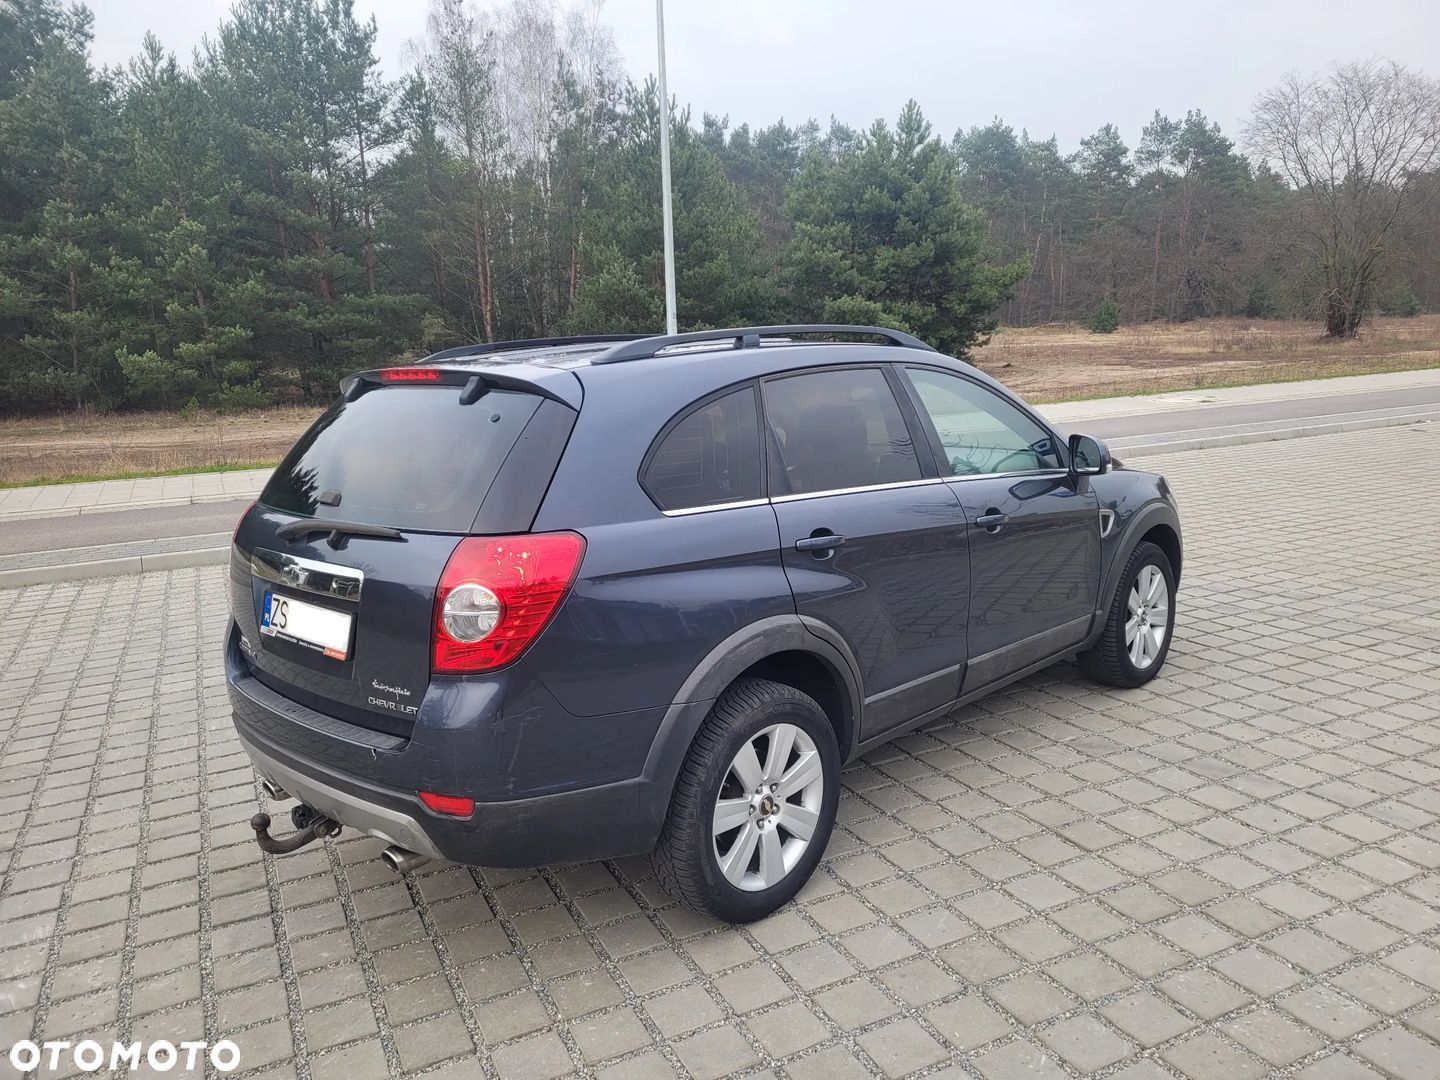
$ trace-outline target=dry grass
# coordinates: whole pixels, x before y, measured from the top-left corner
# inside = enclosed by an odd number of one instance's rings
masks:
[[[203,413],[190,418],[154,413],[111,415],[84,413],[0,421],[0,485],[188,472],[275,463],[314,419],[319,409],[282,407],[268,410],[226,415]]]
[[[1112,335],[1093,334],[1082,326],[1053,326],[1003,329],[973,355],[976,364],[1031,400],[1046,401],[1248,384],[1440,367],[1440,314],[1408,319],[1379,319],[1355,341],[1333,342],[1321,338],[1315,323],[1276,320],[1210,319],[1181,324],[1155,323],[1122,328]]]
[[[1356,341],[1337,343],[1321,340],[1314,323],[1233,319],[1201,320],[1182,325],[1154,324],[1122,328],[1113,335],[1097,335],[1075,325],[1003,329],[972,358],[981,367],[1033,401],[1049,401],[1440,367],[1440,314],[1410,319],[1380,319]],[[275,463],[316,416],[317,409],[286,407],[250,413],[182,418],[173,414],[75,415],[0,421],[0,485],[182,472]]]

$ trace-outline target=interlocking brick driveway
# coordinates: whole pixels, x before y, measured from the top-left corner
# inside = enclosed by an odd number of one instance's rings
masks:
[[[1060,666],[850,767],[828,860],[796,905],[749,929],[720,928],[670,904],[638,861],[531,872],[477,872],[444,866],[401,881],[376,860],[379,844],[363,837],[262,861],[245,822],[259,804],[254,777],[231,732],[218,657],[225,603],[219,568],[0,592],[0,866],[0,1053],[19,1038],[235,1039],[247,1071],[356,1080],[435,1069],[447,1076],[716,1076],[734,1071],[810,1077],[948,1072],[990,1078],[1110,1073],[1127,1077],[1440,1077],[1440,468],[1440,432],[1417,426],[1155,458],[1179,490],[1188,543],[1178,634],[1164,677],[1139,692],[1102,691]]]

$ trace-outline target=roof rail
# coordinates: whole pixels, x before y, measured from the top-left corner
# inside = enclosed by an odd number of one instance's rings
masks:
[[[910,334],[883,327],[840,324],[795,324],[710,330],[683,334],[647,337],[629,340],[614,346],[592,359],[591,364],[606,364],[649,358],[669,347],[694,343],[731,341],[734,349],[758,348],[762,337],[822,334],[879,337],[896,346],[935,352],[932,347]]]
[[[633,341],[644,336],[635,334],[609,334],[527,339],[473,344],[455,347],[431,354],[423,358],[419,363],[424,363],[460,357],[503,352],[529,348],[581,344],[608,344]]]

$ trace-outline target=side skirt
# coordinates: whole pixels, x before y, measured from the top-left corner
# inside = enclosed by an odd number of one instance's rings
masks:
[[[1079,649],[1086,638],[1093,622],[1093,613],[1079,618],[971,659],[967,665],[962,687],[988,688],[1008,681],[1008,672],[1024,668],[1037,661],[1053,655],[1058,651],[1073,651]]]
[[[951,701],[959,690],[962,665],[957,664],[921,677],[865,700],[863,704],[861,735],[868,740],[894,729],[913,715],[917,708],[926,713]]]
[[[986,696],[1061,661],[1072,658],[1080,648],[1075,645],[1071,645],[1053,654],[1028,665],[984,686],[963,694],[955,700],[918,716],[857,745],[847,761],[852,761],[870,750],[889,742],[932,721],[940,719],[957,709]]]

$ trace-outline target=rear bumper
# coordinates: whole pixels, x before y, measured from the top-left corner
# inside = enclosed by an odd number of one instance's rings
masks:
[[[263,750],[249,740],[241,728],[239,737],[256,770],[263,778],[271,781],[302,802],[355,830],[384,840],[388,843],[435,858],[444,857],[415,817],[386,805],[380,793],[358,794],[296,768],[279,757]]]
[[[652,849],[668,809],[669,789],[645,775],[643,754],[634,765],[634,775],[612,781],[618,763],[593,761],[588,785],[570,760],[564,790],[524,797],[487,798],[486,784],[495,782],[497,756],[502,772],[525,772],[525,753],[553,760],[556,749],[534,738],[533,732],[603,722],[625,729],[651,726],[649,714],[576,719],[563,712],[544,719],[527,710],[520,719],[505,714],[502,692],[482,695],[489,708],[460,718],[437,708],[457,703],[452,689],[441,693],[436,708],[423,707],[410,740],[398,740],[324,716],[279,695],[254,678],[240,653],[234,627],[226,648],[227,682],[237,734],[260,775],[343,825],[432,858],[492,867],[532,867],[640,854]],[[435,815],[418,800],[420,789],[476,798],[475,813],[468,820]]]

